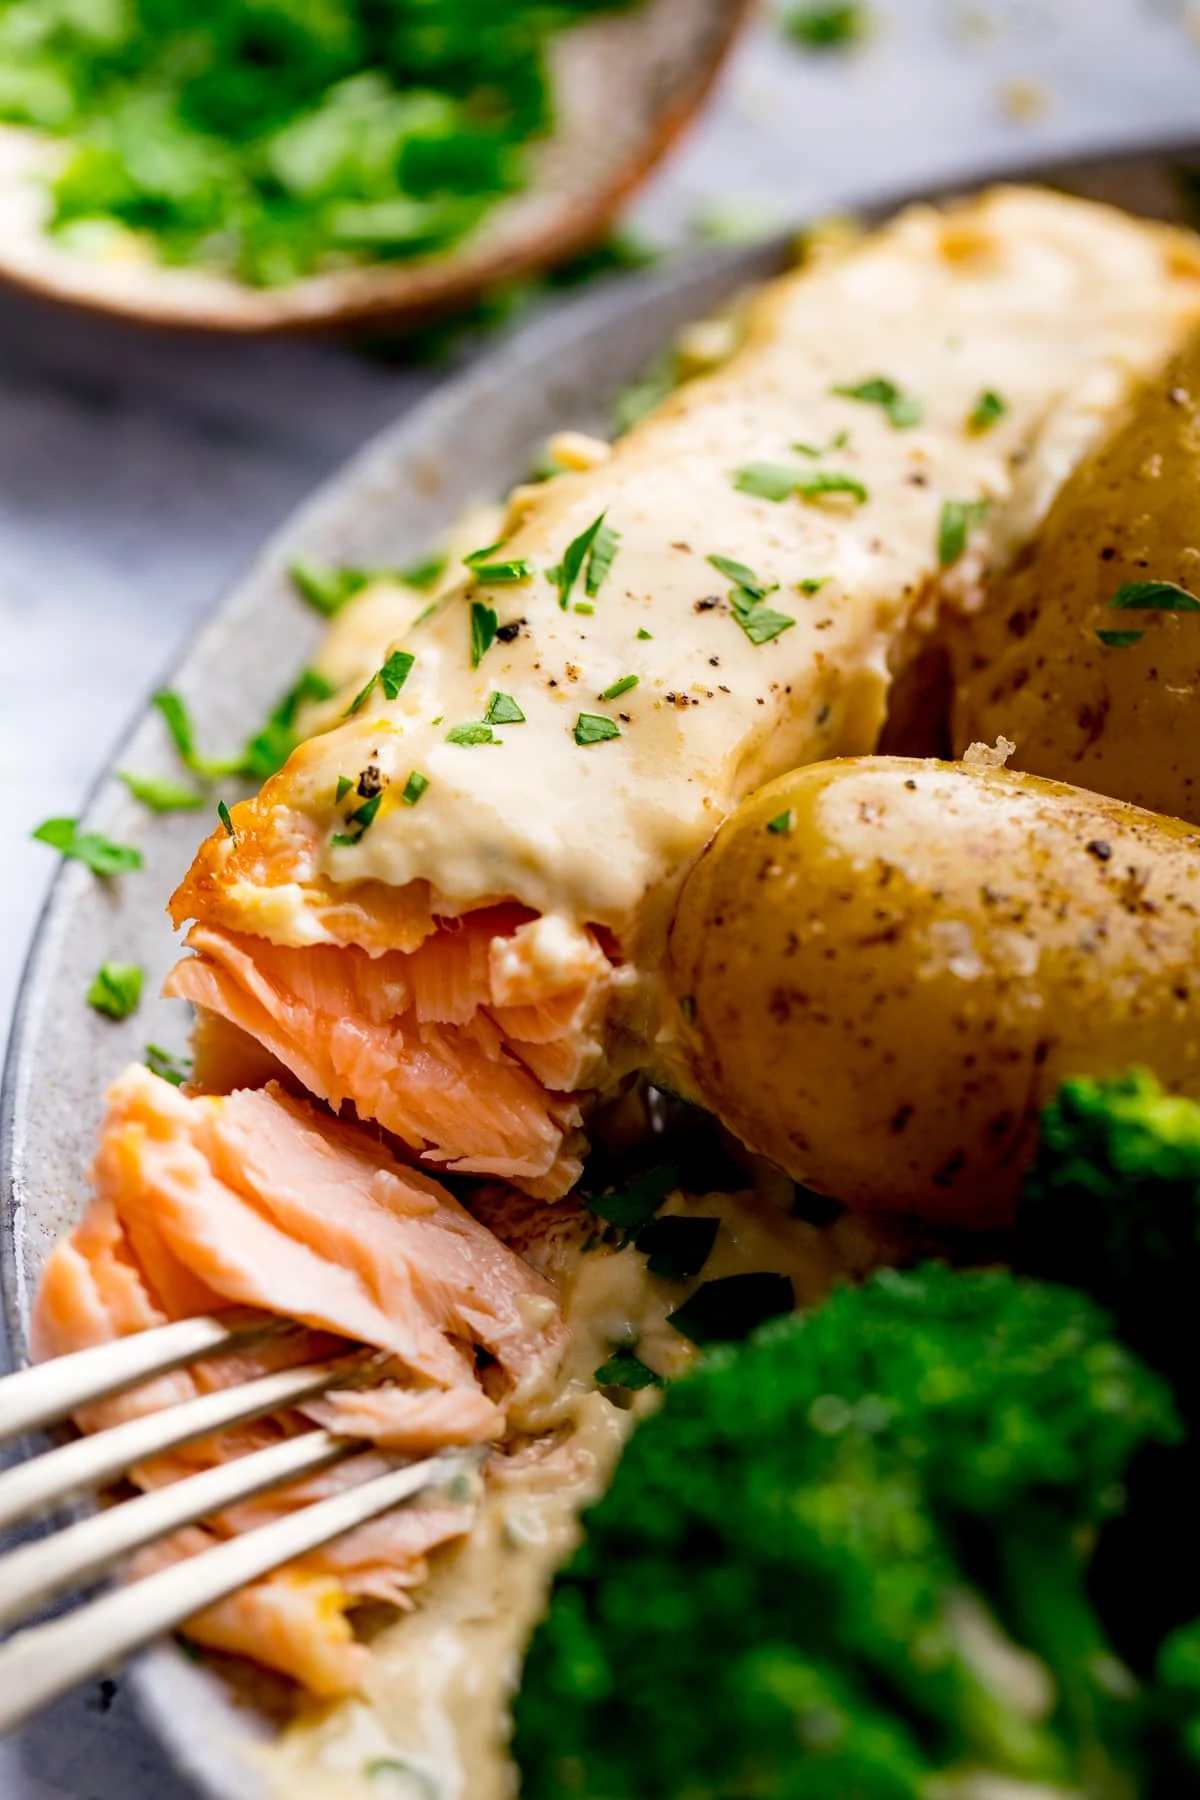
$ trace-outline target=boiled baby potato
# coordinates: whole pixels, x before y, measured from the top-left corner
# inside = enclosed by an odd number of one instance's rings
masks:
[[[1194,715],[1200,690],[1200,603],[1188,598],[1200,592],[1200,342],[1198,338],[1161,377],[1138,394],[1123,425],[1088,458],[1064,485],[1038,536],[996,580],[983,613],[953,629],[950,639],[955,672],[954,747],[1003,734],[1015,741],[1022,768],[1200,822],[1200,761]],[[1169,583],[1184,591],[1146,590],[1147,583]]]
[[[878,756],[825,762],[800,769],[759,790],[726,822],[684,887],[668,947],[667,977],[677,1005],[682,1063],[669,1077],[714,1111],[738,1137],[814,1189],[858,1208],[889,1209],[976,1226],[999,1224],[1011,1214],[1039,1112],[1067,1075],[1099,1076],[1144,1064],[1172,1090],[1200,1098],[1200,830],[1068,786],[988,766]]]

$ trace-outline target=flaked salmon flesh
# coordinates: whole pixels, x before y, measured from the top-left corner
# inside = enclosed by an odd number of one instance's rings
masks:
[[[501,1437],[510,1399],[556,1366],[564,1335],[552,1287],[435,1182],[398,1162],[365,1130],[330,1119],[274,1085],[218,1096],[187,1096],[137,1064],[112,1086],[93,1170],[95,1196],[77,1227],[53,1247],[32,1318],[34,1351],[40,1360],[193,1315],[245,1304],[295,1320],[308,1329],[162,1378],[85,1410],[76,1422],[92,1431],[276,1369],[347,1351],[349,1341],[383,1353],[367,1384],[332,1392],[291,1412],[236,1428],[160,1458],[133,1473],[148,1490],[319,1425],[363,1441],[369,1452],[316,1476],[243,1503],[141,1555],[134,1571],[142,1574],[380,1472],[398,1454],[406,1458]],[[367,1597],[401,1604],[424,1576],[427,1554],[468,1530],[473,1509],[433,1497],[382,1517],[200,1615],[187,1629],[199,1643],[253,1657],[326,1696],[355,1686],[363,1663],[346,1610]]]
[[[186,941],[192,952],[169,976],[166,991],[227,1020],[269,1050],[306,1088],[336,1107],[351,1099],[360,1116],[376,1120],[428,1163],[512,1181],[539,1197],[558,1198],[580,1175],[580,1098],[600,1069],[602,1025],[613,969],[594,934],[511,907],[487,907],[439,924],[417,947],[374,954],[357,945],[285,946],[209,924],[194,926]]]

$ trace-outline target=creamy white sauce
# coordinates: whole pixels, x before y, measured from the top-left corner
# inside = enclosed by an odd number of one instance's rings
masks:
[[[917,208],[851,252],[769,287],[749,311],[744,345],[725,367],[684,387],[592,469],[548,481],[523,506],[504,555],[529,559],[536,571],[529,582],[458,590],[403,638],[416,663],[394,702],[377,687],[364,711],[300,751],[270,797],[320,825],[319,845],[298,878],[324,871],[337,882],[428,880],[449,911],[487,895],[513,895],[538,910],[611,925],[644,968],[655,960],[675,884],[736,800],[768,777],[804,761],[871,748],[884,712],[893,654],[938,581],[938,520],[945,499],[992,503],[980,550],[1025,536],[1136,376],[1157,366],[1175,345],[1200,296],[1192,239],[1111,211],[1036,191],[1000,191],[948,216]],[[590,615],[561,609],[547,571],[602,510],[622,543]],[[848,474],[867,486],[869,500],[760,500],[733,487],[733,471],[756,460]],[[714,552],[735,558],[778,587],[766,603],[797,620],[779,638],[754,645],[728,609],[729,582],[706,559]],[[336,779],[373,761],[390,787],[376,821],[355,847],[334,847]],[[271,892],[242,885],[246,927],[296,942],[312,940],[301,886]],[[894,429],[881,407],[833,395],[831,387],[883,375],[924,406],[916,429]],[[497,745],[448,744],[450,727],[482,719],[493,690],[515,696],[527,722],[496,728]],[[496,641],[472,670],[470,601],[494,607],[501,625],[525,621],[515,642]],[[985,388],[1002,394],[1007,411],[987,434],[971,435],[964,424]],[[621,737],[579,748],[572,732],[581,711],[612,719]],[[413,768],[431,780],[418,807],[397,800]],[[982,556],[950,574],[968,601]],[[597,697],[629,674],[639,686],[610,702]],[[823,450],[815,459],[793,449],[797,441]]]
[[[657,1402],[653,1393],[640,1394],[625,1411],[595,1389],[592,1374],[621,1343],[635,1342],[642,1360],[669,1379],[682,1374],[697,1354],[666,1317],[700,1281],[765,1269],[790,1275],[800,1304],[816,1303],[839,1275],[859,1274],[894,1255],[894,1244],[849,1216],[822,1232],[790,1217],[784,1205],[791,1184],[781,1182],[777,1192],[670,1197],[663,1212],[718,1217],[721,1230],[699,1281],[676,1285],[651,1278],[637,1250],[576,1252],[568,1257],[562,1296],[571,1339],[566,1361],[550,1387],[526,1398],[517,1429],[569,1435],[548,1455],[493,1479],[469,1538],[435,1557],[429,1582],[417,1592],[415,1609],[384,1630],[374,1643],[370,1673],[360,1698],[303,1713],[265,1757],[272,1800],[513,1800],[517,1782],[506,1749],[509,1699],[517,1683],[524,1644],[544,1606],[554,1572],[579,1540],[578,1513],[605,1488],[628,1432]]]

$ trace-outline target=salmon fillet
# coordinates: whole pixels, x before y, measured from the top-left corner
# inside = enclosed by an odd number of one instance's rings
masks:
[[[723,817],[754,787],[799,763],[874,749],[894,679],[943,605],[973,605],[988,561],[1009,557],[1034,531],[1063,481],[1138,380],[1162,365],[1194,321],[1200,297],[1196,239],[1093,205],[1034,190],[1002,189],[943,213],[916,207],[852,249],[772,285],[748,308],[741,347],[721,369],[688,383],[594,465],[515,495],[495,563],[411,619],[386,669],[219,830],[205,843],[171,904],[175,923],[195,925],[168,989],[257,1039],[312,1092],[382,1124],[427,1164],[497,1176],[545,1199],[566,1193],[579,1170],[581,1121],[592,1098],[656,1059],[675,1026],[657,977],[676,892]],[[1004,408],[985,434],[967,425],[982,392],[997,390]],[[222,1085],[201,1052],[200,1084]]]
[[[273,1084],[224,1096],[186,1096],[138,1064],[111,1087],[93,1171],[95,1195],[78,1226],[52,1248],[31,1322],[35,1356],[40,1360],[193,1315],[245,1304],[299,1321],[307,1330],[172,1374],[86,1409],[76,1422],[93,1431],[259,1374],[345,1351],[348,1340],[383,1353],[369,1385],[335,1391],[288,1414],[249,1423],[134,1470],[137,1485],[150,1489],[320,1425],[376,1448],[324,1473],[241,1504],[145,1553],[135,1572],[146,1572],[382,1471],[396,1452],[406,1458],[501,1437],[510,1400],[554,1371],[564,1335],[552,1287],[432,1179],[400,1164],[368,1132],[322,1116]],[[399,1603],[424,1576],[427,1554],[468,1530],[473,1510],[433,1498],[386,1515],[201,1615],[186,1628],[197,1641],[252,1657],[327,1695],[355,1685],[362,1666],[346,1610],[365,1597]]]

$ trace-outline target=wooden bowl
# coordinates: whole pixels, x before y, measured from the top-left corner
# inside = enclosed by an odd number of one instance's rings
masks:
[[[82,309],[150,324],[246,334],[332,327],[415,323],[462,305],[496,283],[542,270],[589,247],[602,237],[619,205],[653,167],[701,104],[752,0],[646,0],[631,12],[599,17],[561,35],[550,48],[558,124],[552,136],[530,147],[530,183],[523,192],[499,204],[469,238],[448,253],[319,273],[278,288],[259,288],[196,267],[166,267],[123,246],[104,256],[60,246],[45,230],[50,200],[45,184],[65,155],[63,142],[0,126],[0,281]]]

